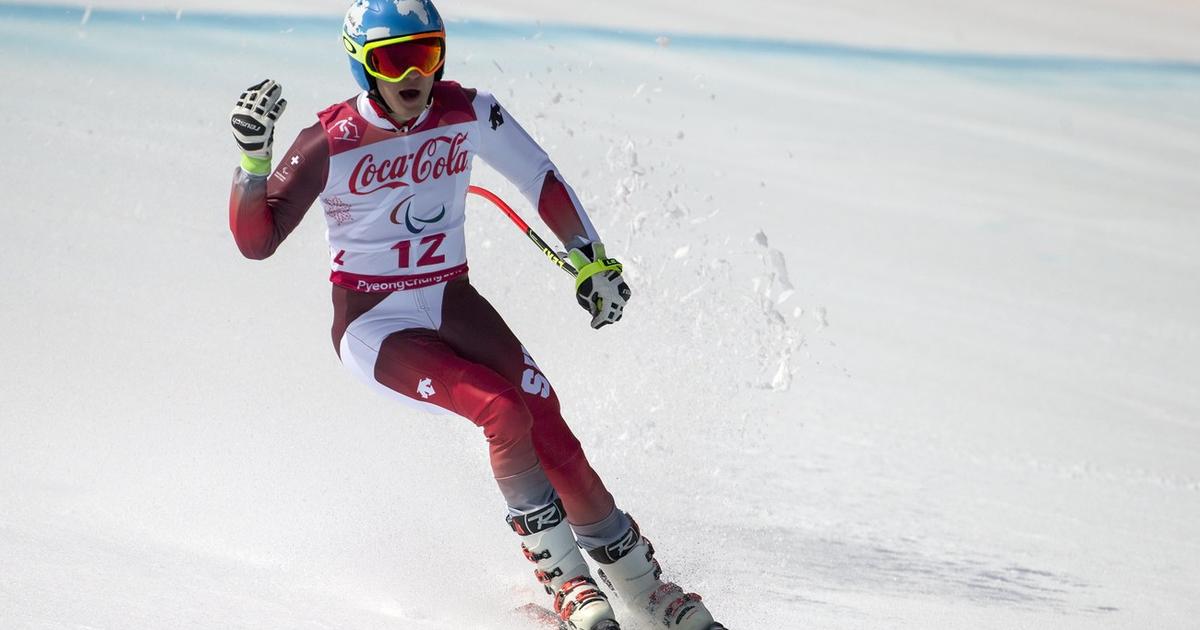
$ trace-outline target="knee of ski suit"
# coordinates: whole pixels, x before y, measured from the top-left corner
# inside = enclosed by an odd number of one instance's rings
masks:
[[[513,475],[524,471],[537,464],[538,460],[534,450],[531,435],[533,417],[518,393],[513,387],[508,387],[493,397],[471,415],[470,420],[483,429],[489,446],[493,471],[497,477]]]

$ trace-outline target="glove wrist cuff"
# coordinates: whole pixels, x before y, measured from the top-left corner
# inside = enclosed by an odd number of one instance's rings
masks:
[[[255,158],[243,153],[240,163],[241,168],[248,173],[254,175],[265,176],[269,174],[271,169],[271,158]]]
[[[613,270],[619,273],[623,273],[623,266],[615,259],[604,258],[590,262],[578,268],[578,274],[576,278],[576,291],[587,280],[593,276],[602,272]]]

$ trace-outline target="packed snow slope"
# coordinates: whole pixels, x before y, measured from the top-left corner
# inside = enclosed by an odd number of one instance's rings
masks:
[[[742,21],[710,19],[730,3],[708,2],[645,25],[589,8],[575,14],[530,0],[505,21],[455,5],[448,77],[493,91],[550,150],[587,205],[611,252],[625,262],[635,294],[620,325],[592,332],[567,283],[494,208],[473,204],[469,236],[473,281],[498,307],[552,380],[597,469],[650,535],[669,574],[703,596],[731,629],[874,628],[1194,628],[1200,615],[1200,333],[1200,75],[1192,4],[1173,2],[1042,2],[1018,19],[978,3],[918,3],[888,31],[877,16],[900,15],[898,3],[842,3],[863,9],[856,40],[806,31],[836,10],[809,3],[751,3]],[[479,433],[463,419],[417,415],[365,389],[342,371],[331,348],[322,216],[314,211],[271,260],[242,260],[228,235],[225,200],[237,155],[225,119],[240,90],[266,76],[282,82],[290,105],[276,135],[285,146],[318,110],[353,93],[334,15],[221,16],[219,3],[127,12],[97,2],[91,10],[0,4],[0,186],[6,200],[0,323],[0,629],[521,628],[501,612],[540,596],[503,516]],[[953,17],[975,35],[955,47],[926,21]],[[514,190],[481,164],[477,180],[516,200]],[[662,17],[682,3],[662,2],[644,12]]]

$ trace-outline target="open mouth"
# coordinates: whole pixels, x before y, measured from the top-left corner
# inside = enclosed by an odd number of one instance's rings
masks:
[[[420,90],[416,89],[404,89],[399,92],[399,94],[404,100],[409,101],[415,100],[419,98],[420,94]]]

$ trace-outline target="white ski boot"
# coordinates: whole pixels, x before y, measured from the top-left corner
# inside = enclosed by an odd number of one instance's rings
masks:
[[[615,543],[587,552],[601,565],[599,575],[609,588],[625,603],[632,613],[655,625],[673,630],[725,630],[725,626],[716,622],[697,594],[685,592],[677,583],[660,581],[661,570],[650,541],[641,536],[639,528],[631,519],[632,526],[621,539]]]
[[[553,610],[566,627],[572,630],[620,630],[615,615],[606,597],[591,576],[590,571],[567,521],[560,500],[543,509],[508,519],[510,526],[522,538],[522,548],[527,559],[536,564],[535,576],[544,586],[547,593],[553,596]]]

